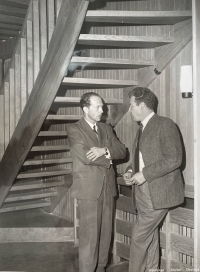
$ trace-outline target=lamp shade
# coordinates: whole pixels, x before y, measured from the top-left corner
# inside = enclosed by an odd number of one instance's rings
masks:
[[[180,90],[184,98],[192,97],[192,86],[193,88],[192,79],[192,66],[190,65],[183,65],[185,66],[181,66],[180,83]]]

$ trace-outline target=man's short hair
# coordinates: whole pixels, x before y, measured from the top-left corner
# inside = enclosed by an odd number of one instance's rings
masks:
[[[146,106],[150,109],[154,110],[156,105],[157,98],[155,94],[149,89],[144,87],[137,87],[130,91],[129,93],[129,97],[130,99],[133,95],[135,97],[135,101],[138,106],[141,102],[144,102]]]
[[[81,96],[80,105],[80,106],[83,111],[83,107],[89,107],[91,104],[90,98],[93,96],[96,96],[102,99],[100,95],[94,92],[89,92],[87,93],[86,93]]]

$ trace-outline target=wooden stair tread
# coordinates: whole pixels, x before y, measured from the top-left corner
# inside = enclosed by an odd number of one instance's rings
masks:
[[[106,10],[89,10],[86,15],[85,21],[88,22],[97,22],[118,23],[122,23],[141,24],[148,25],[146,24],[154,25],[169,24],[169,25],[178,23],[179,22],[190,19],[192,16],[192,12],[190,11],[126,11]]]
[[[52,191],[51,189],[47,189],[44,191],[25,192],[21,193],[9,193],[9,194],[5,200],[4,202],[9,202],[20,201],[36,199],[41,198],[47,198],[58,195],[57,194],[57,191]]]
[[[13,24],[22,25],[24,21],[24,18],[12,15],[13,16],[9,16],[4,14],[0,14],[0,21],[4,23],[10,23],[11,19]]]
[[[7,29],[11,29],[20,31],[21,29],[20,25],[10,24],[8,24],[0,22],[0,28]]]
[[[1,4],[4,5],[8,5],[8,3],[10,7],[16,7],[26,9],[29,4],[29,1],[25,0],[19,0],[15,1],[11,0],[1,0]]]
[[[66,103],[79,104],[80,102],[80,97],[56,97],[54,101],[56,103]],[[107,104],[121,104],[123,103],[123,99],[107,98],[104,99],[105,98],[103,98],[105,102]]]
[[[37,165],[48,164],[52,164],[67,163],[72,162],[72,158],[62,158],[58,159],[44,159],[36,160],[38,159],[33,160],[29,160],[25,161],[26,162],[22,165],[24,166]]]
[[[23,182],[18,182],[14,185],[12,186],[10,191],[12,192],[15,191],[23,190],[38,189],[42,188],[55,187],[64,185],[64,181],[62,180],[54,180],[56,181],[50,180],[52,181],[45,182],[39,181]]]
[[[155,64],[153,61],[141,60],[136,61],[132,59],[121,59],[105,58],[101,58],[83,57],[72,57],[70,65],[73,69],[73,66],[82,65],[85,67],[107,68],[114,69],[136,69],[145,67],[149,66],[153,66]]]
[[[44,200],[37,200],[35,201],[27,201],[27,202],[25,201],[21,203],[17,203],[3,204],[2,208],[0,209],[0,213],[5,212],[20,210],[35,208],[46,207],[50,206],[50,201]]]
[[[48,115],[46,119],[49,120],[76,120],[74,121],[81,119],[82,117],[82,115]]]
[[[65,145],[61,145],[56,146],[35,146],[31,148],[33,149],[29,150],[33,152],[36,151],[52,151],[56,150],[54,151],[59,150],[69,150],[69,146]]]
[[[41,177],[50,176],[54,176],[67,175],[71,173],[71,170],[67,169],[63,170],[61,170],[47,171],[33,172],[27,173],[23,173],[23,172],[18,175],[17,178],[17,179],[30,178]]]
[[[65,131],[40,131],[38,135],[38,136],[42,137],[46,137],[47,135],[47,137],[62,136],[67,136],[67,132]]]
[[[162,37],[142,36],[133,36],[113,35],[108,35],[88,34],[80,34],[78,41],[79,46],[80,45],[85,45],[94,46],[92,45],[99,46],[118,47],[139,48],[152,48],[172,43],[174,42],[174,39],[170,37]]]
[[[137,83],[136,81],[124,80],[116,80],[108,79],[110,80],[104,79],[100,79],[82,78],[77,78],[65,77],[62,82],[63,85],[66,85],[74,87],[85,88],[120,88],[137,85]]]

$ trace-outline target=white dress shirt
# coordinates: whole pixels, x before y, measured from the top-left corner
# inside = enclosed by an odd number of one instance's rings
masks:
[[[143,131],[149,121],[153,116],[155,113],[153,112],[147,116],[141,123],[142,123],[143,127],[142,131]],[[145,166],[144,163],[142,155],[142,154],[139,150],[139,171],[143,171],[142,170],[144,167]]]
[[[93,130],[94,125],[95,127],[97,132],[98,132],[98,128],[96,122],[93,124],[84,118],[85,120],[89,125],[92,129]]]
[[[155,113],[153,112],[147,116],[141,123],[142,123],[143,127],[142,132],[146,126],[148,122],[153,116]],[[142,158],[142,154],[139,150],[139,171],[141,172],[145,165],[144,166],[143,156]],[[132,169],[129,169],[128,172],[132,172]]]

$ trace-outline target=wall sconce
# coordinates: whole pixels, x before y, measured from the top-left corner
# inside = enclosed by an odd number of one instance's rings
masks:
[[[181,66],[180,81],[180,89],[183,98],[191,98],[192,96],[193,80],[192,73],[192,66],[190,65],[183,65],[185,66]]]

